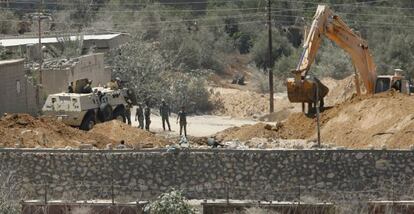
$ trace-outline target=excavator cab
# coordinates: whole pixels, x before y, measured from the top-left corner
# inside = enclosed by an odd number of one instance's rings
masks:
[[[375,92],[373,93],[379,93],[391,90],[393,89],[402,93],[406,94],[410,94],[411,90],[410,89],[410,81],[406,79],[402,76],[396,74],[394,75],[381,75],[377,77],[375,85]]]

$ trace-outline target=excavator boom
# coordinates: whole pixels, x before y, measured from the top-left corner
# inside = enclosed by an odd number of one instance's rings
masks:
[[[376,78],[376,67],[373,61],[373,58],[368,48],[367,42],[349,28],[342,19],[325,5],[319,5],[315,14],[313,22],[309,31],[304,41],[304,49],[299,62],[296,68],[293,72],[296,77],[287,80],[288,97],[291,102],[313,103],[312,102],[317,102],[315,93],[318,92],[319,99],[323,98],[328,92],[330,90],[315,78],[308,78],[307,74],[311,66],[315,59],[318,50],[322,41],[323,37],[326,37],[335,43],[349,54],[356,69],[359,73],[365,85],[367,93],[374,94],[374,90]]]

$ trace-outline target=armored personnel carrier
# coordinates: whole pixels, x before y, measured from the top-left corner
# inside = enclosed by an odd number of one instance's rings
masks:
[[[104,122],[115,119],[125,122],[127,117],[126,110],[128,105],[132,105],[134,99],[130,99],[131,95],[128,89],[116,89],[104,87],[93,87],[91,93],[80,93],[81,89],[88,82],[84,80],[82,81],[77,81],[75,85],[74,93],[58,93],[49,95],[42,109],[43,114],[55,116],[64,123],[71,126],[78,127],[83,130],[91,130],[96,123]]]

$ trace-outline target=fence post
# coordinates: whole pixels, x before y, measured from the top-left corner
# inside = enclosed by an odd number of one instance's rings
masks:
[[[47,197],[48,191],[46,190],[48,190],[47,186],[47,182],[45,182],[44,185],[44,198],[45,210],[45,214],[48,214],[48,195]]]
[[[228,205],[229,203],[229,190],[228,183],[226,183],[226,201]]]
[[[111,197],[112,205],[116,204],[115,203],[114,198],[115,197],[114,194],[114,185],[112,180],[111,185]]]

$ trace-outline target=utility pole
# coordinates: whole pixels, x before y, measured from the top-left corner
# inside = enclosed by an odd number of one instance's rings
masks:
[[[43,0],[40,0],[39,5],[38,12],[36,13],[31,14],[32,21],[33,20],[37,20],[38,24],[38,43],[39,61],[39,83],[40,85],[43,83],[42,78],[42,66],[43,62],[42,45],[42,24],[41,26],[42,21],[47,19],[50,20],[51,18],[51,16],[42,12],[43,8]]]
[[[269,78],[269,95],[270,109],[270,113],[273,113],[274,111],[274,99],[273,94],[274,96],[273,79],[273,70],[272,43],[272,32],[271,13],[271,0],[268,0],[268,34],[269,62],[268,68]]]

